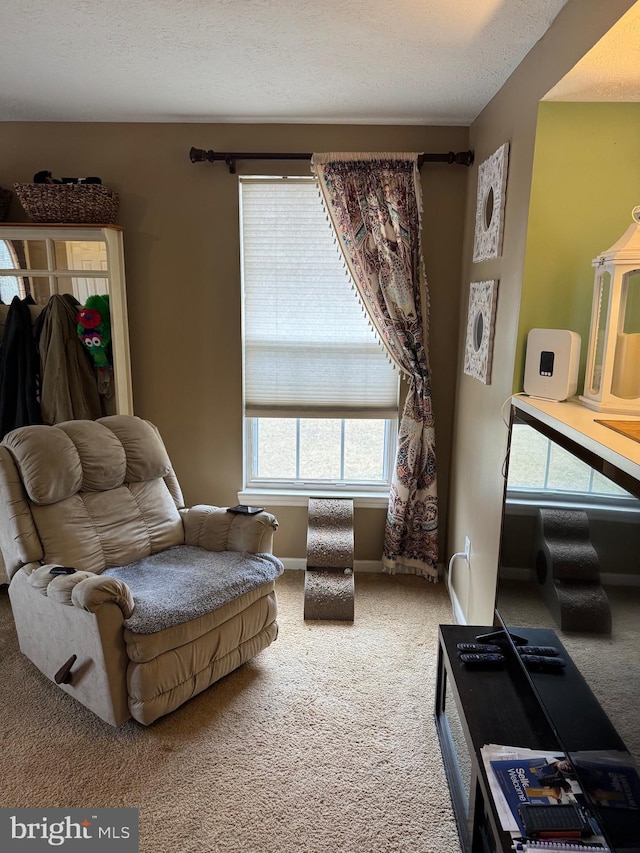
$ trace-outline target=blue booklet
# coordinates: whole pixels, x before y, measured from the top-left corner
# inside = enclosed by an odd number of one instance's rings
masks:
[[[573,804],[577,802],[575,795],[579,788],[571,767],[563,755],[551,760],[546,756],[526,758],[490,760],[491,767],[522,835],[525,831],[519,811],[519,807],[525,804],[551,805],[560,804]]]
[[[591,802],[600,807],[640,810],[640,777],[637,766],[629,753],[613,751],[585,751],[571,754],[579,783]]]

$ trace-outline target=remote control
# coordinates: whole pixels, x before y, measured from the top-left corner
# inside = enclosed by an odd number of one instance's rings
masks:
[[[548,646],[534,646],[518,647],[519,654],[553,657],[558,656],[558,651],[556,647]]]
[[[502,649],[497,645],[491,644],[469,643],[458,643],[457,648],[459,652],[491,653],[501,653]]]
[[[558,671],[566,666],[565,660],[557,655],[553,657],[549,656],[534,655],[522,654],[521,657],[528,668],[535,669],[539,671]]]
[[[76,572],[76,568],[68,567],[58,566],[50,569],[49,573],[54,576],[61,575],[68,575],[72,574]]]
[[[501,667],[505,659],[503,655],[499,653],[464,653],[460,655],[460,659],[464,664],[477,667]]]

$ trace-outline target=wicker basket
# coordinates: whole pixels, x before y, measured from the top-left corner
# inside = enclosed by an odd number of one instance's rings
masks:
[[[34,222],[110,224],[114,223],[117,215],[119,198],[117,193],[100,184],[71,184],[15,183],[14,188],[17,196],[29,218]]]
[[[4,221],[8,215],[11,199],[13,194],[10,190],[0,187],[0,221]]]

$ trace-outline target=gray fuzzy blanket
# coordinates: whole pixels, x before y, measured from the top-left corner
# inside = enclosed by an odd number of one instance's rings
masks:
[[[283,564],[271,554],[253,554],[233,551],[213,552],[194,546],[176,546],[123,567],[108,569],[103,574],[124,581],[130,588],[135,604],[132,616],[124,621],[125,627],[136,633],[149,634],[186,622],[207,614],[249,591],[277,578],[284,570]]]

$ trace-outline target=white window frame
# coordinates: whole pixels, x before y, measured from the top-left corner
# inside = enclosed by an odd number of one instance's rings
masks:
[[[15,283],[16,295],[21,299],[25,298],[25,290],[24,285],[20,277],[13,272],[20,269],[15,251],[12,246],[10,240],[0,239],[0,243],[2,243],[3,248],[0,254],[0,266],[2,266],[0,270],[0,278],[5,279],[12,279]],[[3,267],[1,261],[8,260],[12,266]],[[4,303],[9,304],[13,297]],[[5,294],[6,298],[10,294]]]
[[[386,419],[383,453],[383,465],[386,478],[380,481],[360,480],[326,480],[283,478],[261,478],[253,475],[257,450],[255,436],[255,423],[258,418],[244,417],[244,477],[245,487],[239,494],[240,502],[249,503],[261,497],[271,503],[282,505],[292,505],[305,504],[309,496],[353,498],[358,506],[378,507],[387,505],[396,452],[398,425],[397,419]]]

